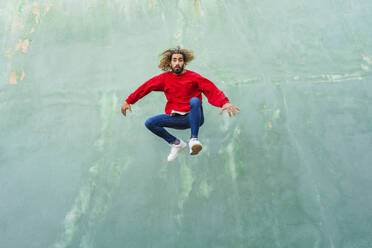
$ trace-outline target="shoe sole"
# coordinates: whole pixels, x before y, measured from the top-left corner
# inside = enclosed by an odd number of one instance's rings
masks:
[[[196,144],[192,146],[191,149],[190,155],[195,155],[199,153],[202,149],[202,145],[198,144]]]

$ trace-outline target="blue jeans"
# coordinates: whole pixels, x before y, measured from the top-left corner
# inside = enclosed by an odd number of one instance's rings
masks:
[[[195,97],[190,99],[190,112],[185,115],[179,115],[173,116],[166,114],[161,114],[147,119],[145,123],[146,127],[152,132],[165,140],[169,143],[173,143],[177,138],[170,134],[164,127],[172,128],[177,129],[186,129],[191,128],[191,136],[198,136],[199,127],[204,123],[204,118],[202,104],[198,98]]]

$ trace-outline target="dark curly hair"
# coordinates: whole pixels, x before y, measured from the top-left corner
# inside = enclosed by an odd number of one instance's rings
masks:
[[[161,70],[165,71],[169,71],[171,68],[171,63],[170,65],[171,59],[173,54],[182,54],[183,56],[184,61],[185,65],[186,65],[194,59],[194,56],[192,51],[190,50],[184,49],[179,46],[175,47],[177,48],[168,49],[164,51],[164,52],[160,54],[161,57],[160,62],[158,66]]]

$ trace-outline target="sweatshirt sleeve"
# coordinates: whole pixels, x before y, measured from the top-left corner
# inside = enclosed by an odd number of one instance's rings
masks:
[[[207,79],[199,75],[198,80],[199,87],[200,87],[204,95],[208,98],[208,102],[213,105],[217,107],[222,107],[225,103],[229,102],[229,100],[222,91],[217,88],[214,83]]]
[[[152,78],[143,84],[135,91],[125,100],[128,104],[133,104],[135,103],[143,97],[150,93],[152,91],[163,91],[164,86],[162,74],[161,74]]]

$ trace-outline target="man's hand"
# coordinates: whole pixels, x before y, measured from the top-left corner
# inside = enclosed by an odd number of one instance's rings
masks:
[[[220,113],[221,115],[223,111],[226,110],[227,110],[227,111],[229,115],[229,117],[231,117],[231,113],[235,116],[240,110],[239,108],[235,106],[230,103],[225,103],[222,107],[220,111]]]
[[[124,102],[121,108],[121,111],[124,116],[126,116],[126,112],[128,108],[130,112],[132,112],[130,104],[129,104],[126,102]]]

